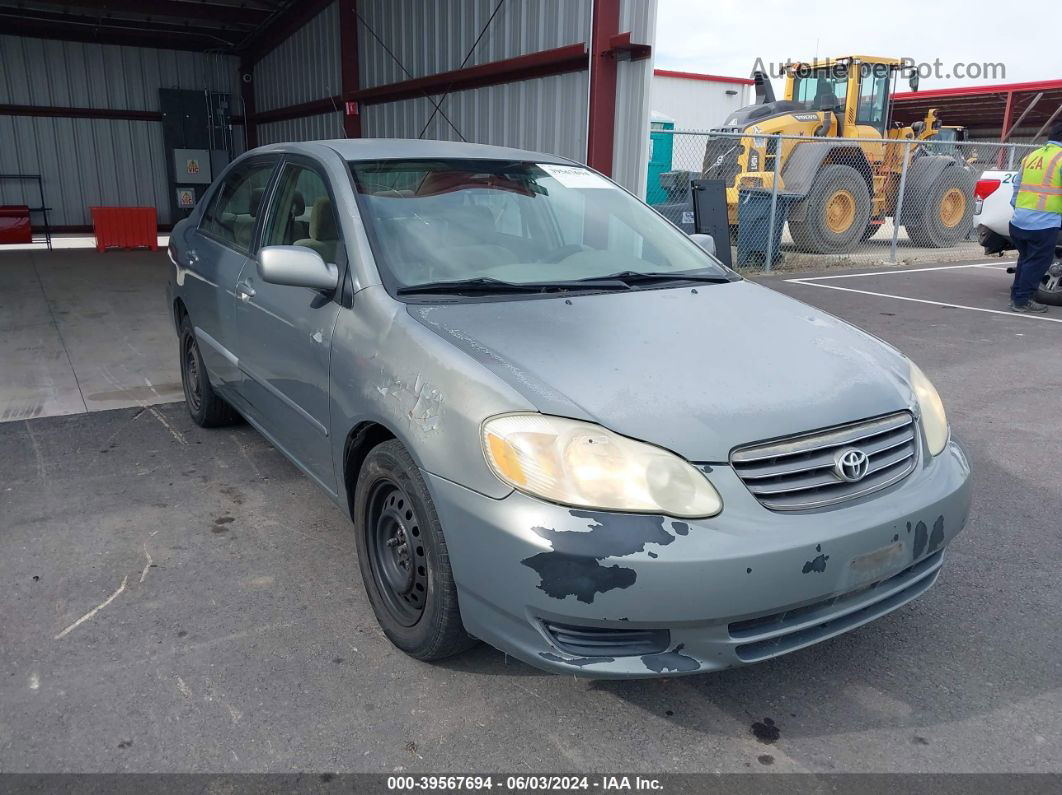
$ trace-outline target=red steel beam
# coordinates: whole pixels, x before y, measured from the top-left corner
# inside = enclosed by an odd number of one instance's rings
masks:
[[[162,122],[163,118],[163,113],[155,111],[128,110],[101,108],[23,105],[13,104],[0,104],[0,115],[28,117],[86,118],[93,119],[126,120]]]
[[[132,13],[140,15],[175,18],[186,20],[212,21],[221,24],[255,26],[265,21],[270,12],[255,8],[205,3],[180,2],[176,0],[35,0],[36,3],[64,8],[83,8],[92,10],[91,20],[95,20],[105,13]]]
[[[340,51],[342,96],[354,96],[359,89],[358,36],[357,0],[339,0]],[[362,134],[359,103],[354,100],[343,102],[344,114],[343,118],[345,135],[350,138],[360,138]]]
[[[340,95],[333,96],[297,104],[258,112],[253,115],[251,124],[262,124],[316,115],[343,109]]]
[[[567,46],[414,79],[359,90],[344,97],[366,104],[375,104],[513,82],[586,69],[588,57],[585,43]]]
[[[362,106],[489,86],[587,69],[588,54],[586,44],[575,44],[462,69],[354,91],[294,105],[258,112],[253,119],[259,124],[308,116],[345,109],[345,102],[355,102]],[[348,79],[357,77],[349,74]]]
[[[593,0],[591,28],[589,104],[587,140],[587,164],[606,175],[612,175],[616,102],[617,64],[612,54],[610,40],[619,33],[620,9],[620,0]]]

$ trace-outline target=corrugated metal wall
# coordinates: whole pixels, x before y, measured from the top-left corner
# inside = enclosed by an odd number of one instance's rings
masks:
[[[645,197],[647,178],[649,134],[649,103],[653,65],[653,57],[637,61],[623,60],[618,61],[613,163],[613,179],[641,198]],[[631,42],[655,44],[656,12],[657,0],[622,0],[620,12],[620,32],[631,31]]]
[[[362,88],[375,86],[481,64],[589,40],[591,0],[542,0],[504,3],[471,56],[467,55],[497,5],[497,0],[363,0],[358,7],[365,21],[382,41],[383,45],[362,27],[359,31],[359,58]],[[363,134],[378,137],[421,137],[454,140],[518,147],[559,154],[582,160],[586,155],[587,72],[580,72],[452,93],[434,97],[460,134],[438,112],[424,130],[435,108],[426,97],[362,107]]]
[[[748,104],[749,86],[738,83],[709,81],[684,78],[667,77],[656,75],[652,79],[651,110],[665,114],[675,120],[677,130],[705,130],[720,126],[731,112]],[[734,95],[728,95],[727,91],[734,91]]]
[[[424,133],[424,138],[461,141],[456,129],[470,142],[509,146],[557,154],[582,161],[586,154],[586,107],[589,74],[584,71],[453,93],[446,97],[441,108],[453,126],[437,112]],[[426,97],[363,107],[363,134],[374,137],[418,137],[435,108]]]
[[[159,110],[158,88],[207,89],[232,93],[238,100],[239,90],[236,58],[229,56],[169,50],[39,39],[0,35],[0,103],[137,110]]]
[[[254,74],[256,109],[261,112],[341,94],[339,11],[337,3],[332,3],[263,58],[255,65]]]
[[[359,0],[358,9],[364,21],[393,53],[393,58],[374,37],[359,25],[359,51],[360,87],[367,88],[452,70],[459,68],[497,5],[497,0]],[[591,0],[535,0],[531,2],[505,2],[465,66],[472,66],[589,40]]]
[[[57,225],[90,225],[90,205],[155,205],[158,209],[160,223],[169,223],[169,194],[161,123],[149,121],[0,116],[0,173],[42,173],[51,222]],[[156,49],[0,36],[0,104],[12,104],[159,111],[158,88],[209,89],[232,93],[239,113],[238,62],[234,57]],[[5,180],[0,182],[0,203],[37,204],[36,188],[26,189]]]
[[[257,126],[259,146],[273,143],[344,138],[343,117],[342,112],[334,112],[287,120],[261,124]]]

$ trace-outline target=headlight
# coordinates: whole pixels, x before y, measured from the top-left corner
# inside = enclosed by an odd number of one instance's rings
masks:
[[[523,492],[565,505],[623,512],[656,513],[685,518],[702,518],[718,514],[722,509],[721,497],[705,477],[688,462],[662,449],[621,436],[595,424],[558,417],[527,413],[504,415],[487,420],[482,426],[482,442],[487,462],[500,479]]]
[[[934,457],[944,451],[949,435],[949,427],[942,401],[933,385],[916,364],[910,362],[910,373],[911,385],[916,397],[929,451]]]

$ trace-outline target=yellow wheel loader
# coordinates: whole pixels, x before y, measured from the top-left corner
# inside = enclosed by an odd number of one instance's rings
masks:
[[[874,235],[886,219],[896,215],[905,150],[908,160],[900,222],[915,246],[946,247],[966,237],[972,225],[974,176],[951,142],[952,154],[941,153],[941,143],[965,139],[964,128],[944,128],[932,109],[922,121],[909,126],[892,125],[890,97],[899,76],[909,68],[901,60],[866,56],[848,56],[787,66],[784,99],[776,100],[768,78],[761,72],[754,73],[757,103],[735,111],[707,142],[701,177],[723,180],[727,187],[728,219],[733,234],[739,221],[739,190],[744,189],[773,189],[776,158],[781,158],[778,191],[787,197],[789,231],[798,250],[816,253],[846,253]],[[911,75],[910,88],[917,91],[917,75]],[[926,146],[900,142],[925,141]],[[782,139],[766,137],[773,135],[793,136]]]

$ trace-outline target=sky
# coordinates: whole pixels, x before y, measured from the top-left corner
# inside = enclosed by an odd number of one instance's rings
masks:
[[[936,0],[843,3],[817,0],[743,0],[658,0],[655,64],[658,68],[748,77],[758,57],[766,64],[833,56],[856,54],[909,58],[918,63],[943,62],[939,70],[923,71],[920,89],[1062,78],[1062,47],[1057,43],[1062,31],[1062,10],[1054,0],[1042,3],[1010,3],[999,0],[973,0],[940,2]],[[1001,64],[1003,75],[992,75],[982,64]],[[963,74],[958,76],[954,64],[963,64]]]

